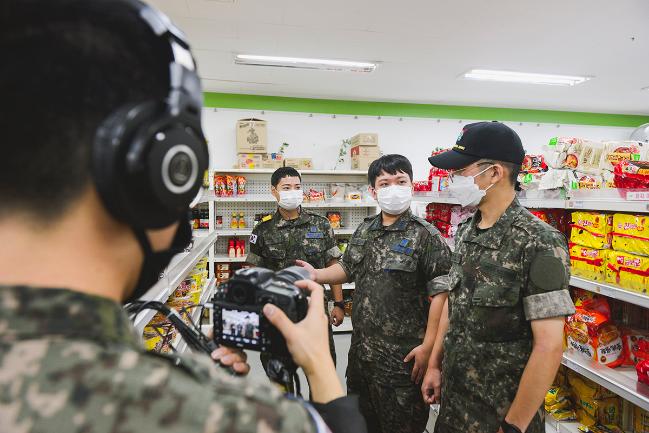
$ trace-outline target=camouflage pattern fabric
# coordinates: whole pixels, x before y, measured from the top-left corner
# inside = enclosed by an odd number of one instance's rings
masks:
[[[250,240],[250,252],[247,258],[247,263],[277,271],[295,265],[296,260],[303,260],[318,268],[324,268],[331,260],[339,258],[342,254],[337,245],[333,230],[327,218],[321,216],[302,209],[298,218],[293,220],[284,220],[278,210],[270,220],[258,224],[253,230]],[[330,324],[329,329],[329,336],[330,352],[335,364],[336,360],[335,346],[333,339],[333,331]],[[261,359],[265,369],[268,359],[268,355],[262,354]],[[325,311],[329,317],[328,309],[325,302]]]
[[[303,405],[283,398],[274,387],[252,385],[219,369],[205,356],[168,356],[149,353],[142,348],[126,315],[118,304],[107,299],[61,289],[41,289],[21,287],[0,287],[0,432],[76,432],[97,433],[120,432],[192,432],[219,433],[314,432],[317,428]]]
[[[453,265],[450,273],[449,316],[450,322],[444,345],[442,400],[435,431],[439,433],[495,433],[506,415],[518,389],[519,382],[532,350],[533,339],[530,320],[564,316],[574,313],[574,306],[568,292],[570,265],[566,239],[562,234],[531,214],[515,200],[492,228],[482,231],[476,227],[480,217],[479,212],[470,220],[461,225],[456,236],[456,249],[452,256]],[[544,428],[541,416],[537,414],[528,428],[527,433],[542,433]]]
[[[448,287],[433,284],[434,278],[448,273],[450,266],[450,250],[434,227],[407,211],[391,226],[383,227],[381,214],[366,219],[355,232],[340,263],[351,281],[356,283],[352,312],[353,330],[347,374],[348,392],[358,394],[362,412],[369,424],[375,426],[368,431],[385,433],[404,432],[422,433],[428,418],[428,409],[423,402],[419,386],[411,382],[411,373],[414,361],[404,364],[403,359],[415,347],[421,344],[426,330],[429,305],[428,296],[440,293],[431,291],[433,287],[444,287],[441,291],[447,291]]]

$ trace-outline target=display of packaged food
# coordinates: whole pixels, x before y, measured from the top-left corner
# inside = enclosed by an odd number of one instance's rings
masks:
[[[570,241],[576,244],[596,249],[605,249],[610,248],[611,242],[613,219],[612,215],[599,212],[589,212],[577,211],[571,213],[571,232]]]
[[[601,160],[605,150],[605,147],[603,143],[598,141],[594,141],[586,140],[583,144],[579,157],[579,162],[578,167],[575,167],[578,171],[595,175],[599,175],[601,172]]]
[[[330,186],[330,193],[329,197],[331,201],[336,202],[342,202],[344,201],[345,193],[345,184],[341,183],[332,183]]]
[[[618,285],[626,289],[643,293],[648,293],[649,287],[649,258],[619,251],[609,250],[606,271],[606,281],[610,283]]]
[[[579,164],[579,158],[584,144],[584,140],[576,137],[553,137],[549,142],[547,148],[547,152],[545,156],[545,160],[549,167],[560,169],[565,168],[576,169]]]
[[[569,247],[571,267],[571,275],[578,276],[594,281],[604,281],[605,277],[606,263],[608,255],[608,250],[594,249],[571,243]]]
[[[649,385],[649,359],[645,359],[647,360],[640,361],[636,366],[636,370],[639,382],[646,385]]]
[[[332,211],[334,212],[327,212],[326,214],[328,221],[329,219],[330,224],[333,229],[340,229],[341,227],[341,220],[342,218],[340,212]]]
[[[614,180],[616,188],[643,189],[649,188],[649,161],[628,161],[624,160],[614,167],[615,180]]]
[[[641,342],[649,342],[649,331],[645,330],[640,330],[627,327],[621,328],[624,348],[624,359],[622,365],[629,366],[634,366],[642,359],[638,357]]]
[[[583,189],[598,190],[604,188],[604,182],[602,176],[584,172],[577,171],[573,174],[575,174],[576,180],[576,184],[570,189]]]
[[[614,250],[621,251],[644,256],[649,256],[649,215],[636,215],[632,214],[616,213],[613,217],[612,246]]]
[[[236,177],[237,195],[245,195],[246,193],[246,187],[247,181],[246,177],[242,176],[238,176]]]
[[[228,175],[226,175],[225,178],[225,196],[227,197],[231,197],[236,195],[236,177]]]
[[[605,149],[602,155],[600,166],[603,170],[613,171],[618,164],[623,161],[638,161],[645,160],[649,156],[647,151],[648,147],[646,143],[635,141],[609,141],[604,143]]]
[[[524,158],[521,169],[521,173],[538,173],[547,172],[548,168],[543,155],[526,155]]]
[[[345,197],[347,201],[361,201],[362,199],[362,195],[361,190],[350,186],[348,186]]]
[[[218,197],[224,197],[226,194],[226,180],[225,176],[221,175],[217,175],[215,174],[214,178],[215,186],[214,184],[215,195]]]

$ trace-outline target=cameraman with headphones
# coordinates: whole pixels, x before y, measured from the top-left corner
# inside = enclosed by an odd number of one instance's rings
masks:
[[[297,284],[312,293],[307,319],[295,325],[277,308],[266,304],[263,314],[283,333],[294,360],[305,370],[312,392],[313,406],[283,397],[275,388],[254,386],[227,373],[248,373],[245,353],[220,347],[211,356],[225,368],[218,368],[205,356],[170,356],[146,353],[120,304],[140,298],[153,284],[174,255],[190,243],[188,205],[198,191],[209,157],[200,122],[202,99],[200,81],[185,37],[162,13],[136,0],[11,0],[0,3],[0,48],[4,58],[0,73],[0,92],[4,105],[0,120],[2,163],[0,180],[0,432],[284,432],[366,432],[356,401],[344,395],[329,353],[322,287],[310,281]]]

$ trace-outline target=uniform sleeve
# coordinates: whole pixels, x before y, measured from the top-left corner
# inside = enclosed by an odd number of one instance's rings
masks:
[[[354,282],[356,265],[361,261],[365,253],[365,239],[361,237],[361,227],[359,226],[350,239],[347,248],[342,256],[339,260],[339,263],[345,272],[346,273],[348,282]]]
[[[329,222],[327,221],[323,231],[325,238],[325,265],[327,265],[331,260],[338,259],[343,255],[337,245],[334,232]]]
[[[450,249],[444,241],[439,233],[432,232],[423,246],[423,250],[419,258],[419,268],[422,270],[426,284],[425,288],[427,296],[433,296],[445,291],[449,291],[448,278],[438,280],[438,277],[447,276],[450,270],[451,264],[451,254]]]
[[[560,232],[550,232],[540,238],[529,260],[529,270],[526,287],[523,288],[523,305],[527,320],[534,320],[571,315],[576,311],[568,290],[570,275],[570,263],[566,240]]]
[[[249,242],[250,246],[248,256],[247,254],[246,262],[259,267],[266,267],[265,247],[265,243],[263,235],[263,231],[259,229],[261,225],[257,225],[253,230]]]

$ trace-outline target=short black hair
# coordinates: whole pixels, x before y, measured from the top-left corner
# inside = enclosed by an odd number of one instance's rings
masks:
[[[164,98],[168,91],[170,49],[157,38],[133,9],[122,2],[106,0],[2,0],[0,7],[0,50],[6,59],[0,69],[0,93],[5,108],[0,116],[2,167],[0,173],[0,218],[19,212],[42,224],[60,218],[90,184],[92,146],[97,128],[110,114],[126,104]]]
[[[288,177],[297,177],[301,180],[301,176],[299,172],[295,168],[289,167],[281,167],[274,172],[271,177],[271,185],[276,188],[281,179]]]
[[[377,177],[383,172],[394,175],[400,172],[406,173],[412,182],[413,178],[413,172],[411,163],[405,156],[397,154],[389,154],[380,157],[380,158],[372,162],[368,170],[368,178],[370,186],[374,187]]]
[[[483,160],[486,162],[494,164],[499,164],[506,168],[508,173],[508,177],[510,184],[516,187],[518,184],[518,176],[520,173],[522,165],[506,161],[494,160]]]

